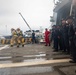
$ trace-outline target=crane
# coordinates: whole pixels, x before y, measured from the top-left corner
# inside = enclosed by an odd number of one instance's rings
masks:
[[[32,29],[31,28],[25,19],[19,11],[19,13],[20,15],[24,21],[31,31],[32,33]]]

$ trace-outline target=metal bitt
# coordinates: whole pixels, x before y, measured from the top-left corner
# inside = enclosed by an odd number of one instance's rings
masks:
[[[24,18],[21,13],[19,13],[22,18],[31,31],[32,33],[32,30],[28,23],[27,22]]]

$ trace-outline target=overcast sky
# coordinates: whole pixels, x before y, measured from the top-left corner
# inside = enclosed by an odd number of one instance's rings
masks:
[[[23,32],[29,29],[19,14],[19,12],[21,12],[23,16],[26,20],[32,29],[40,29],[41,26],[43,29],[47,28],[51,25],[50,20],[50,16],[54,15],[53,14],[53,5],[54,7],[53,2],[53,0],[0,0],[0,35],[6,35],[11,34],[11,33],[10,29],[13,28],[17,29],[18,27],[22,29],[20,30],[23,30]]]

